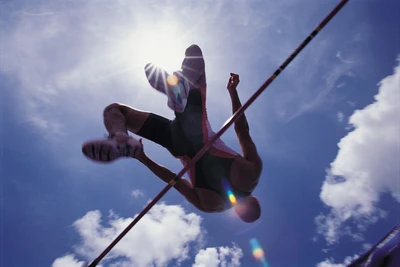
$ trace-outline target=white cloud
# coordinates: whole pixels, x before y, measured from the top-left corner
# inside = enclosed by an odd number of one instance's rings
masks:
[[[178,265],[183,262],[189,260],[189,252],[200,249],[204,244],[205,231],[201,227],[201,217],[193,213],[186,213],[181,206],[169,206],[162,203],[154,206],[110,252],[106,258],[101,262],[107,266],[116,267],[136,266],[140,267],[155,266],[164,266],[170,264]],[[81,242],[74,247],[76,254],[69,254],[55,260],[52,267],[81,267],[84,261],[78,261],[78,257],[90,262],[98,256],[134,218],[122,218],[111,211],[105,226],[102,220],[102,214],[98,211],[91,211],[73,223],[74,226],[81,238]],[[202,266],[235,267],[240,266],[240,260],[243,255],[242,250],[234,243],[232,247],[223,246],[215,248],[209,248],[201,249],[195,257],[194,266],[198,267]]]
[[[141,190],[137,189],[133,190],[131,194],[132,194],[132,196],[136,199],[144,196],[144,194]]]
[[[345,86],[347,84],[343,82],[344,83],[339,83],[341,84],[337,85],[337,88],[341,88]]]
[[[192,267],[236,267],[240,266],[240,260],[243,255],[242,250],[238,247],[235,244],[232,248],[226,247],[213,248],[209,248],[203,249],[199,251],[195,258],[195,262]]]
[[[343,263],[334,263],[334,261],[332,258],[326,259],[324,261],[317,264],[317,267],[345,267],[347,266],[354,260],[359,256],[357,255],[355,255],[352,257],[349,256],[345,258]]]
[[[75,257],[75,256],[70,254],[59,258],[58,258],[53,262],[52,267],[82,267],[84,263],[83,261],[78,261]],[[99,267],[101,267],[100,264]]]
[[[356,102],[351,101],[347,101],[347,103],[350,105],[348,106],[355,107],[356,103]]]
[[[110,258],[125,257],[131,264],[136,266],[163,265],[173,260],[181,261],[188,259],[189,246],[194,245],[199,245],[203,237],[204,233],[200,227],[201,219],[198,215],[191,213],[187,214],[180,206],[169,206],[162,204],[157,204],[141,220],[115,247],[109,254]],[[94,258],[111,243],[114,238],[134,219],[132,218],[119,218],[114,216],[109,221],[107,226],[101,226],[101,215],[99,211],[92,211],[87,213],[84,217],[76,221],[74,225],[82,239],[82,243],[76,247],[76,252],[80,255],[86,258]]]
[[[331,62],[329,65],[322,65],[318,68],[315,68],[313,64],[304,64],[305,66],[298,66],[299,70],[301,68],[304,73],[300,79],[297,72],[294,79],[294,83],[290,85],[290,91],[284,93],[278,98],[285,99],[283,106],[279,106],[283,103],[278,102],[278,112],[284,110],[283,116],[280,116],[286,123],[298,117],[307,112],[309,112],[321,107],[324,104],[330,104],[333,100],[329,97],[335,89],[342,87],[344,84],[342,80],[347,77],[351,77],[355,76],[352,71],[357,64],[357,61],[344,61],[338,56],[339,60]],[[304,54],[311,53],[313,58],[317,58],[317,61],[325,60],[326,54],[330,52],[331,47],[325,43],[331,43],[324,40],[317,44],[316,55],[314,55],[314,49],[304,53]],[[305,63],[308,58],[303,56],[303,60]],[[315,59],[311,60],[309,61],[315,61]]]
[[[341,62],[350,64],[355,62],[353,61],[355,60],[344,58],[341,51],[338,51],[336,55],[336,56]]]
[[[241,249],[235,245],[235,246],[231,248],[227,247],[221,247],[219,248],[221,263],[221,267],[227,267],[227,266],[231,267],[235,267],[240,266],[240,260],[243,255],[243,253]]]
[[[342,122],[344,119],[344,114],[342,112],[338,112],[337,114],[337,118],[339,122]]]
[[[216,248],[208,248],[206,249],[200,250],[198,254],[196,255],[195,260],[193,267],[215,267],[219,265],[220,263],[219,254]]]
[[[344,222],[351,219],[356,221],[358,230],[365,229],[365,226],[385,217],[386,213],[377,207],[380,195],[387,192],[391,194],[393,198],[400,202],[400,157],[399,153],[400,139],[400,125],[399,121],[400,107],[400,66],[397,66],[393,75],[387,77],[380,82],[379,92],[375,97],[375,102],[361,110],[357,110],[349,119],[349,124],[355,128],[338,142],[339,150],[335,159],[331,164],[321,190],[320,198],[330,209],[330,213],[325,215],[321,214],[316,219],[319,233],[325,236],[326,241],[331,244],[335,242],[344,234],[352,234],[354,239],[361,240],[358,233],[354,233],[352,229],[342,227]]]

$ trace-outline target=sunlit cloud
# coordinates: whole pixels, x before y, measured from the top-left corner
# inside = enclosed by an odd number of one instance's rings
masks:
[[[228,266],[233,267],[237,267],[241,266],[240,261],[243,255],[242,250],[238,246],[234,244],[233,247],[215,247],[203,249],[199,251],[195,257],[195,262],[192,267],[224,267]]]
[[[87,262],[77,260],[75,256],[76,255],[69,254],[62,257],[58,258],[52,263],[51,267],[84,267],[86,263]],[[98,267],[100,267],[103,265],[98,265]]]
[[[400,157],[398,149],[400,145],[400,125],[398,119],[400,112],[400,106],[397,100],[400,99],[400,66],[396,66],[394,74],[383,79],[380,83],[379,93],[375,97],[375,102],[360,110],[355,111],[350,117],[349,124],[355,128],[341,139],[337,156],[331,165],[321,189],[320,199],[330,208],[329,214],[320,214],[316,219],[319,233],[323,235],[329,244],[335,243],[343,235],[350,235],[354,241],[362,241],[363,238],[359,231],[364,231],[368,225],[375,223],[379,220],[386,217],[386,212],[377,207],[382,193],[389,193],[396,201],[400,202],[400,189],[399,185],[400,175]],[[351,229],[342,225],[351,220],[356,223],[358,229]]]
[[[168,264],[178,265],[191,259],[189,251],[199,251],[194,258],[194,266],[202,266],[207,267],[216,266],[240,266],[240,260],[243,255],[242,250],[235,244],[231,247],[201,248],[205,245],[204,240],[206,233],[201,225],[202,218],[194,213],[187,213],[182,207],[162,204],[156,204],[126,236],[122,239],[102,262],[108,266],[136,266],[141,267],[154,266],[164,266]],[[52,267],[76,267],[84,261],[89,263],[102,252],[127,225],[131,222],[134,218],[122,218],[111,211],[105,224],[99,211],[89,211],[83,217],[75,221],[73,225],[81,238],[81,242],[74,246],[74,254],[68,254],[55,260]]]
[[[201,228],[201,217],[193,213],[187,213],[179,206],[168,206],[164,204],[157,204],[141,220],[116,246],[105,260],[105,262],[117,259],[121,257],[132,265],[145,267],[153,264],[160,265],[164,265],[173,261],[178,262],[183,261],[188,259],[190,250],[202,244],[203,237],[205,233]],[[108,219],[107,225],[103,225],[102,220],[102,214],[98,211],[90,211],[83,217],[74,222],[73,226],[79,234],[81,238],[81,243],[75,246],[75,254],[82,258],[86,261],[90,261],[97,257],[134,218],[123,218],[113,214]]]

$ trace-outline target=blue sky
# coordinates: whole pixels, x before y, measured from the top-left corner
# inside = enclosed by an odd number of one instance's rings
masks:
[[[217,131],[231,114],[230,102],[225,87],[231,71],[240,74],[239,94],[244,103],[329,12],[339,1],[296,0],[266,1],[108,1],[102,0],[76,1],[0,1],[0,101],[1,105],[0,128],[1,145],[0,154],[0,265],[11,267],[36,266],[79,266],[78,261],[92,261],[165,185],[135,160],[123,160],[102,166],[89,161],[80,153],[81,144],[88,139],[105,137],[106,132],[102,122],[102,110],[111,102],[120,102],[172,118],[164,96],[152,90],[145,79],[143,66],[152,61],[172,71],[179,67],[185,48],[196,42],[205,54],[208,83],[208,112],[213,129]],[[211,215],[197,211],[172,189],[111,253],[101,266],[263,266],[252,257],[249,240],[256,238],[264,249],[269,266],[340,266],[376,242],[399,221],[400,183],[400,121],[400,36],[398,32],[400,4],[397,0],[352,0],[343,9],[247,111],[251,132],[264,162],[264,171],[259,185],[254,193],[262,203],[262,216],[259,222],[250,225],[241,222],[229,212]],[[162,148],[144,140],[145,149],[151,158],[177,172],[182,166]],[[222,139],[234,149],[240,150],[233,131],[229,129]]]

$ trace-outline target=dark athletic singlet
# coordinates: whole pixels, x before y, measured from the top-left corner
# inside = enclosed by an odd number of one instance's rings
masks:
[[[189,172],[190,177],[194,175],[195,181],[194,187],[207,189],[216,192],[225,199],[226,209],[232,206],[229,200],[224,183],[227,183],[236,198],[241,198],[249,195],[252,193],[242,192],[230,183],[230,169],[235,158],[238,153],[226,146],[222,140],[218,139],[214,144],[195,164],[194,174]],[[200,89],[192,89],[189,93],[185,110],[183,113],[176,113],[176,118],[175,123],[178,123],[180,128],[188,142],[184,142],[181,144],[186,146],[186,154],[191,160],[210,138],[215,135],[211,128],[207,118],[205,98],[206,100],[206,87]],[[187,164],[184,157],[179,157],[183,164]]]

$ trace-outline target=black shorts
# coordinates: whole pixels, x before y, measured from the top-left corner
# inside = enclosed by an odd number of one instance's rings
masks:
[[[173,156],[179,158],[185,156],[193,157],[196,151],[193,150],[192,143],[187,140],[182,129],[181,125],[177,119],[171,120],[168,119],[151,112],[149,116],[137,134],[162,146],[168,150]]]
[[[158,144],[166,148],[174,157],[180,158],[187,156],[192,159],[198,151],[204,146],[205,135],[202,122],[203,122],[204,111],[202,106],[203,102],[200,90],[191,90],[188,97],[186,107],[183,113],[175,113],[175,120],[170,120],[156,114],[151,113],[137,134]]]

